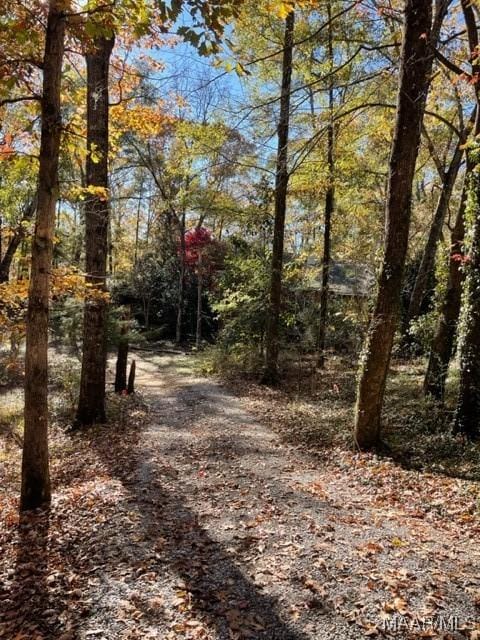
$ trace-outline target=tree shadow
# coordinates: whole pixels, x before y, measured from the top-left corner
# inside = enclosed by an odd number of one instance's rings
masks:
[[[16,553],[16,561],[11,580],[7,583],[0,586],[0,592],[2,608],[0,615],[0,629],[3,633],[1,637],[14,638],[18,632],[31,640],[41,640],[50,636],[53,620],[55,613],[51,608],[51,601],[48,583],[49,565],[48,542],[50,523],[50,513],[48,509],[20,514],[17,530]]]
[[[255,638],[269,640],[308,640],[306,636],[281,618],[278,603],[275,598],[266,595],[245,575],[233,556],[216,541],[199,522],[197,514],[187,506],[187,497],[178,485],[174,487],[161,466],[150,460],[134,462],[130,467],[112,455],[111,442],[107,439],[94,441],[97,452],[115,477],[119,479],[130,494],[141,518],[144,538],[162,541],[158,553],[162,572],[170,571],[179,577],[182,590],[188,599],[188,607],[223,639],[240,638]],[[143,450],[131,453],[132,462],[140,452],[142,456],[151,452]],[[145,605],[144,615],[154,616]]]

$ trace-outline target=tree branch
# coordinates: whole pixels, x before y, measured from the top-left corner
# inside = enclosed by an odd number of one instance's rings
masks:
[[[0,100],[0,107],[4,106],[8,104],[13,104],[21,102],[32,101],[39,101],[41,100],[41,96],[37,95],[32,95],[30,96],[21,96],[14,98],[7,98]]]

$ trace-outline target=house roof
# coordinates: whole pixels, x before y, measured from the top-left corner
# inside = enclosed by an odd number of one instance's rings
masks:
[[[330,267],[329,274],[329,290],[339,296],[364,297],[369,296],[375,284],[376,279],[374,271],[369,265],[351,262],[333,261]],[[314,257],[309,257],[306,263],[307,271],[305,284],[302,287],[303,290],[309,290],[313,291],[320,290],[322,285],[322,269],[321,260]]]

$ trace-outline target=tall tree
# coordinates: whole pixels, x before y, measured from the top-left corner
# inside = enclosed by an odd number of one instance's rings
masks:
[[[323,369],[325,362],[325,352],[326,330],[328,315],[329,281],[329,276],[331,261],[331,226],[335,203],[335,132],[334,109],[334,66],[333,33],[331,3],[327,2],[328,38],[329,79],[328,96],[329,118],[327,128],[327,150],[328,184],[325,199],[324,219],[323,224],[324,230],[323,241],[322,274],[318,339],[318,349],[317,366]]]
[[[468,178],[465,183],[460,206],[456,218],[454,227],[452,231],[449,256],[449,270],[447,287],[444,299],[442,303],[429,356],[428,364],[424,382],[424,393],[439,401],[443,401],[449,364],[452,356],[454,342],[461,306],[462,290],[464,278],[463,260],[465,227],[465,215]]]
[[[376,302],[364,350],[364,359],[361,366],[355,417],[355,441],[361,449],[371,448],[379,442],[381,417],[386,382],[395,332],[399,315],[401,289],[410,228],[412,187],[427,96],[431,79],[434,49],[449,2],[437,1],[435,20],[432,27],[432,0],[406,0],[402,43],[400,77],[395,130],[389,166],[386,214],[385,248]]]
[[[469,134],[468,127],[462,134],[456,146],[448,168],[442,176],[442,186],[441,191],[430,228],[411,296],[407,316],[407,326],[420,315],[422,304],[427,294],[428,283],[430,275],[434,270],[436,252],[454,188],[463,158],[464,146]],[[470,128],[473,124],[473,119]]]
[[[185,270],[186,252],[185,237],[186,215],[185,210],[183,210],[179,218],[179,232],[180,236],[179,251],[179,271],[178,294],[177,308],[176,327],[176,335],[175,340],[177,344],[180,344],[182,340],[182,333],[183,317],[185,298]]]
[[[80,393],[77,414],[77,425],[88,425],[105,422],[106,332],[107,302],[103,294],[106,290],[106,284],[109,214],[108,171],[109,125],[109,65],[115,37],[103,35],[95,38],[91,48],[86,53],[87,79],[87,154],[86,168],[87,196],[84,207],[86,243],[86,254],[85,263],[87,279],[94,289],[94,294],[86,299],[84,309],[83,349]]]
[[[279,330],[281,304],[285,222],[289,176],[288,163],[288,150],[291,88],[292,64],[293,57],[295,14],[292,8],[285,20],[280,108],[278,128],[278,143],[276,173],[274,228],[269,299],[269,311],[265,341],[266,351],[266,359],[263,379],[266,384],[274,384],[278,378]]]
[[[480,425],[479,421],[480,409],[480,249],[480,176],[477,170],[480,162],[478,139],[480,132],[480,88],[478,80],[480,72],[480,66],[478,58],[479,43],[478,28],[475,10],[470,0],[462,0],[462,6],[468,38],[476,105],[476,120],[473,133],[473,139],[468,148],[469,163],[472,169],[468,179],[469,197],[468,202],[469,216],[473,217],[473,227],[471,233],[471,246],[468,258],[468,271],[465,283],[465,331],[461,347],[460,368],[460,386],[455,418],[455,429],[470,438],[480,437]]]
[[[43,63],[43,86],[41,102],[41,133],[36,218],[32,246],[32,255],[26,330],[25,381],[24,436],[20,509],[24,510],[38,507],[51,501],[48,446],[48,329],[50,278],[52,262],[56,202],[58,195],[58,166],[61,132],[61,116],[60,105],[62,64],[64,52],[65,22],[65,2],[61,0],[49,0]]]

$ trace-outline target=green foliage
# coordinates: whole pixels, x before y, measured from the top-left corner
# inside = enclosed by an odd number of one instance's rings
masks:
[[[148,329],[152,321],[156,324],[172,323],[175,314],[178,292],[179,266],[177,254],[172,251],[157,254],[151,251],[140,258],[130,274],[115,285],[112,293],[115,303],[123,305],[128,305],[132,308],[134,316],[141,320],[144,327]]]
[[[464,252],[467,258],[461,267],[465,270],[466,276],[462,292],[462,305],[457,330],[457,344],[461,346],[467,332],[467,328],[472,314],[472,302],[477,293],[480,289],[480,274],[471,268],[469,254],[472,250],[474,242],[474,233],[480,213],[480,206],[478,193],[480,185],[480,144],[471,140],[469,151],[469,160],[475,167],[468,179],[467,201],[465,212],[465,229]]]
[[[330,292],[328,319],[326,338],[326,347],[333,352],[350,356],[357,356],[361,350],[369,319],[369,312],[368,301],[361,298],[337,296]],[[310,322],[305,331],[305,336],[314,334],[316,340],[318,322],[319,307],[317,303],[310,302],[309,308],[310,312]],[[315,349],[316,343],[313,343],[311,348]]]
[[[207,55],[218,51],[221,44],[226,25],[239,14],[242,4],[242,0],[218,0],[206,3],[202,0],[172,0],[168,2],[159,2],[159,8],[165,20],[176,21],[180,16],[182,11],[187,11],[190,16],[190,24],[180,26],[177,31],[188,42],[197,48],[201,55]]]
[[[50,379],[50,383],[58,392],[55,397],[55,413],[57,417],[66,417],[71,419],[75,414],[79,394],[81,369],[78,360],[61,356],[55,358],[55,365],[51,368]]]
[[[263,357],[263,344],[268,308],[269,268],[269,256],[263,249],[247,243],[238,237],[231,237],[229,242],[223,271],[220,276],[216,287],[210,295],[210,300],[213,311],[217,316],[220,328],[216,346],[208,351],[203,359],[204,371],[230,373],[234,371],[250,372],[259,371]]]
[[[80,358],[80,347],[82,339],[83,301],[68,297],[59,301],[52,307],[51,316],[50,327],[56,339],[66,345],[70,352]]]
[[[258,243],[247,243],[242,239],[234,236],[229,239],[224,267],[217,284],[210,295],[212,309],[217,315],[220,329],[217,341],[218,349],[211,352],[214,362],[212,368],[226,370],[229,366],[233,369],[259,373],[263,361],[264,349],[264,341],[269,305],[270,268],[271,262],[270,252]],[[281,316],[281,339],[284,346],[293,340],[298,341],[298,310],[296,290],[300,280],[299,265],[293,260],[285,265],[283,285],[284,291],[284,299]]]
[[[408,334],[416,348],[416,351],[420,350],[419,353],[428,354],[436,328],[438,315],[436,310],[431,310],[431,311],[413,320],[410,325],[408,330]]]
[[[419,353],[427,355],[430,350],[434,334],[436,329],[440,307],[444,302],[449,273],[450,251],[450,247],[444,243],[440,243],[437,252],[435,267],[434,290],[427,300],[429,308],[424,314],[412,321],[408,329],[408,334],[411,344],[415,346],[415,350]]]
[[[36,164],[32,159],[22,156],[16,156],[1,164],[0,187],[0,218],[9,225],[14,226],[20,223],[26,206],[30,200],[34,197],[36,186],[36,178],[35,176]],[[25,224],[27,229],[31,226],[31,222]]]
[[[266,254],[251,248],[234,239],[230,243],[230,252],[225,261],[225,268],[220,278],[217,290],[213,293],[214,301],[212,307],[219,317],[222,326],[220,340],[228,349],[237,343],[254,345],[261,351],[268,308],[269,262]]]
[[[117,347],[119,343],[123,338],[129,341],[138,344],[143,342],[143,336],[140,334],[137,321],[131,317],[130,307],[126,307],[112,304],[109,308],[107,330],[107,335],[108,347]]]
[[[199,357],[197,366],[202,374],[207,376],[217,374],[226,379],[238,376],[243,377],[247,376],[258,377],[262,369],[264,363],[263,356],[259,351],[245,343],[235,343],[229,349],[220,341],[204,350]]]
[[[472,237],[475,223],[479,210],[480,206],[478,194],[478,190],[480,181],[480,143],[476,142],[470,142],[469,145],[474,145],[469,150],[469,161],[473,164],[475,168],[467,179],[468,180],[467,199],[465,213],[465,251],[468,253],[472,245]]]

